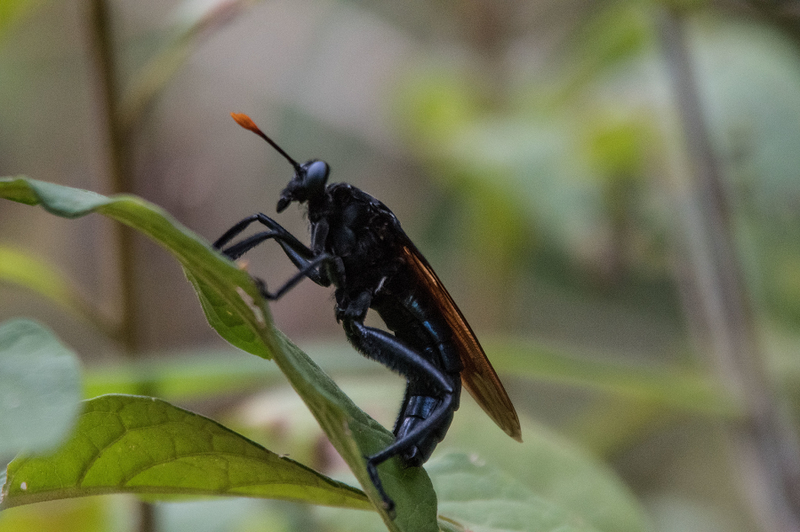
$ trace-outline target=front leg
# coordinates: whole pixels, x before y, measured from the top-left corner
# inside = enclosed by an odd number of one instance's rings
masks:
[[[321,253],[315,253],[274,220],[262,213],[258,213],[243,219],[227,231],[213,244],[214,248],[218,249],[230,259],[235,260],[244,254],[268,239],[273,239],[279,243],[289,259],[300,269]],[[269,231],[261,232],[244,239],[237,243],[226,247],[231,240],[240,234],[255,221],[267,227]],[[318,284],[329,285],[315,280]]]
[[[262,279],[255,277],[254,278],[261,294],[266,300],[276,300],[283,296],[286,292],[298,284],[303,279],[308,278],[320,285],[327,286],[321,282],[317,281],[319,274],[319,269],[322,264],[333,259],[329,254],[323,254],[310,261],[293,276],[274,292],[269,292],[265,283]]]
[[[303,279],[308,278],[317,284],[323,286],[330,286],[330,277],[327,272],[332,268],[324,266],[330,262],[335,271],[339,265],[335,258],[325,252],[316,254],[275,221],[262,213],[258,213],[246,218],[235,225],[219,238],[213,245],[229,258],[235,260],[245,253],[268,239],[272,239],[276,241],[290,260],[298,267],[299,271],[274,292],[270,292],[263,280],[255,278],[257,284],[262,296],[269,300],[275,300],[279,298]],[[255,221],[271,230],[253,235],[229,246],[223,247]]]
[[[271,218],[262,213],[256,213],[240,221],[232,227],[213,243],[213,247],[217,249],[223,249],[227,244],[251,225],[256,222],[268,228],[270,233],[280,235],[285,242],[293,249],[307,258],[313,257],[313,252],[306,246],[296,239],[292,234]],[[248,246],[237,245],[236,256],[227,255],[233,259],[237,258],[257,245],[265,239],[255,240]],[[251,237],[239,243],[250,241],[253,237]],[[231,249],[235,246],[231,246],[226,249]]]

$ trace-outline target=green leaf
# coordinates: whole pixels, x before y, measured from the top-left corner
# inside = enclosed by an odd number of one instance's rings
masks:
[[[294,511],[285,504],[267,505],[258,500],[241,498],[225,498],[209,499],[205,498],[200,500],[171,502],[159,504],[157,513],[158,531],[176,532],[292,532],[301,529],[297,527],[291,527],[291,518],[286,515]],[[297,513],[310,514],[307,508],[297,508]],[[351,514],[374,514],[349,510],[341,510]]]
[[[489,463],[523,485],[539,498],[558,509],[561,516],[570,516],[562,525],[579,521],[594,529],[605,532],[645,532],[648,528],[645,513],[637,499],[613,471],[605,464],[547,428],[521,416],[524,443],[520,444],[504,435],[481,411],[473,401],[464,400],[445,439],[439,446],[439,454],[444,450],[466,453],[472,461]],[[446,509],[453,496],[443,489],[430,467],[440,499],[440,514],[460,521]]]
[[[543,513],[546,506],[565,518],[564,525],[575,526],[576,522],[585,523],[587,527],[605,532],[644,532],[649,530],[648,518],[638,499],[608,465],[561,436],[521,414],[523,444],[516,442],[499,429],[474,401],[464,395],[445,439],[438,446],[426,468],[431,476],[439,500],[440,528],[449,520],[467,530],[473,530],[474,523],[465,521],[464,514],[452,510],[449,502],[459,502],[440,482],[437,471],[431,467],[452,452],[464,454],[477,463],[483,462],[500,471],[509,482],[520,484],[546,504],[534,503]],[[347,391],[362,404],[369,404],[382,416],[390,417],[403,392],[403,383],[389,375],[376,375],[350,383]],[[324,509],[325,522],[336,531],[373,530],[374,526],[363,526],[346,510]],[[544,523],[550,516],[542,515],[538,523]],[[517,508],[522,515],[530,510]]]
[[[217,350],[193,350],[185,352],[153,353],[131,360],[102,365],[93,365],[84,372],[85,397],[89,398],[111,393],[122,393],[135,394],[137,390],[147,389],[148,393],[171,402],[206,399],[224,394],[239,393],[249,390],[255,391],[275,382],[285,382],[277,367],[254,357],[243,357],[238,350],[224,348]]]
[[[81,396],[79,364],[73,353],[59,342],[50,331],[32,321],[19,319],[6,322],[0,325],[0,457],[10,457],[21,450],[40,451],[54,447],[68,434],[78,413]]]
[[[170,251],[181,263],[198,291],[209,320],[221,336],[237,347],[265,358],[271,358],[270,350],[264,343],[254,341],[255,331],[266,328],[266,310],[262,308],[254,309],[252,301],[261,300],[258,292],[249,276],[213,250],[208,243],[190,231],[158,207],[137,197],[123,195],[110,198],[92,192],[40,181],[19,177],[0,179],[0,197],[31,205],[40,205],[50,213],[67,218],[76,218],[96,212],[126,224],[150,237]]]
[[[223,337],[234,345],[262,357],[274,356],[275,361],[311,411],[333,444],[364,488],[390,530],[434,531],[438,529],[436,522],[436,496],[423,468],[404,468],[396,458],[381,465],[379,471],[385,488],[397,505],[397,516],[393,520],[383,509],[379,495],[369,479],[364,458],[380,450],[393,441],[393,435],[358,408],[314,362],[273,327],[270,316],[256,287],[250,277],[159,208],[133,196],[104,197],[96,193],[19,177],[0,179],[0,196],[31,205],[40,205],[51,213],[68,218],[73,218],[96,212],[122,222],[148,235],[178,258],[198,292],[210,323]]]
[[[432,461],[428,468],[441,500],[440,505],[441,514],[474,532],[528,531],[593,532],[597,530],[578,515],[572,513],[567,509],[536,495],[534,491],[509,475],[477,458],[461,454],[449,454]]]
[[[709,415],[731,417],[739,416],[740,412],[732,398],[717,384],[693,370],[677,370],[670,368],[656,368],[617,363],[599,359],[588,354],[581,356],[567,350],[544,345],[525,339],[495,339],[484,343],[492,354],[492,362],[501,373],[602,391],[611,394],[661,406]]]
[[[38,259],[21,251],[6,247],[0,246],[0,281],[10,282],[30,289],[68,309],[73,310],[75,297],[66,279],[46,262]]]
[[[17,458],[9,466],[1,506],[5,508],[47,500],[113,493],[132,493],[158,497],[165,495],[221,495],[274,498],[362,509],[371,507],[364,494],[356,489],[328,478],[290,459],[281,457],[209,419],[153,398],[121,395],[107,395],[87,401],[73,436],[51,455]]]
[[[309,408],[326,434],[378,508],[381,508],[381,500],[370,480],[366,469],[364,457],[381,450],[394,441],[393,435],[357,407],[315,363],[308,358],[301,350],[289,342],[280,332],[275,331],[283,346],[275,360],[294,388]],[[404,468],[397,459],[391,459],[379,467],[379,473],[386,490],[395,501],[397,509],[397,518],[393,520],[381,509],[385,524],[392,530],[436,531],[436,495],[424,468]]]
[[[256,299],[240,286],[236,288],[236,293],[249,310],[249,314],[245,316],[231,308],[230,301],[224,294],[212,288],[213,284],[208,283],[189,269],[185,269],[186,276],[195,289],[209,324],[224,338],[240,349],[265,358],[272,358],[265,355],[272,350],[265,350],[266,344],[248,319],[251,315],[255,320],[258,327],[266,327],[265,311],[263,305],[255,305]]]
[[[80,316],[106,331],[110,331],[114,328],[104,317],[100,315],[89,305],[66,277],[59,271],[43,260],[22,251],[6,247],[0,246],[0,281],[13,283],[33,291],[74,315]]]
[[[110,497],[95,497],[55,501],[42,505],[25,506],[16,508],[12,511],[0,511],[0,530],[7,532],[108,532],[125,530],[114,526],[113,522],[131,522],[137,518],[130,508],[137,508],[128,497],[121,496],[112,501]]]

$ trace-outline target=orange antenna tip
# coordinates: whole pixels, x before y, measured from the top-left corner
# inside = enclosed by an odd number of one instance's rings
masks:
[[[231,113],[232,118],[242,127],[251,131],[258,134],[262,134],[260,130],[249,116],[243,113]]]
[[[266,141],[277,151],[292,164],[296,171],[301,171],[300,165],[292,158],[279,146],[271,139],[259,129],[251,118],[245,114],[241,113],[231,113],[232,118],[242,127],[255,133]]]

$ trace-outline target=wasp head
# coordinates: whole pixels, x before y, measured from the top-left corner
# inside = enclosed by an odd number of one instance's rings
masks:
[[[298,165],[295,169],[295,175],[282,192],[277,205],[277,212],[282,212],[291,202],[296,201],[300,203],[311,201],[322,196],[324,192],[330,170],[328,164],[320,160],[310,160],[302,165]]]

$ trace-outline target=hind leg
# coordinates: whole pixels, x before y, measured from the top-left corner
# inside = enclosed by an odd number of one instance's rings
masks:
[[[357,320],[345,320],[344,325],[348,338],[357,350],[367,357],[381,363],[414,381],[420,387],[428,390],[429,396],[435,400],[421,402],[426,417],[411,423],[402,434],[398,433],[395,442],[371,456],[367,457],[367,469],[371,480],[380,494],[385,508],[392,513],[395,504],[384,489],[377,471],[378,465],[395,456],[404,456],[411,448],[423,449],[420,455],[429,455],[433,449],[426,449],[429,445],[438,443],[440,438],[428,439],[429,434],[438,432],[442,426],[447,427],[452,418],[454,407],[457,403],[456,390],[460,391],[460,386],[453,385],[453,377],[443,372],[391,334],[379,329],[365,326]]]

